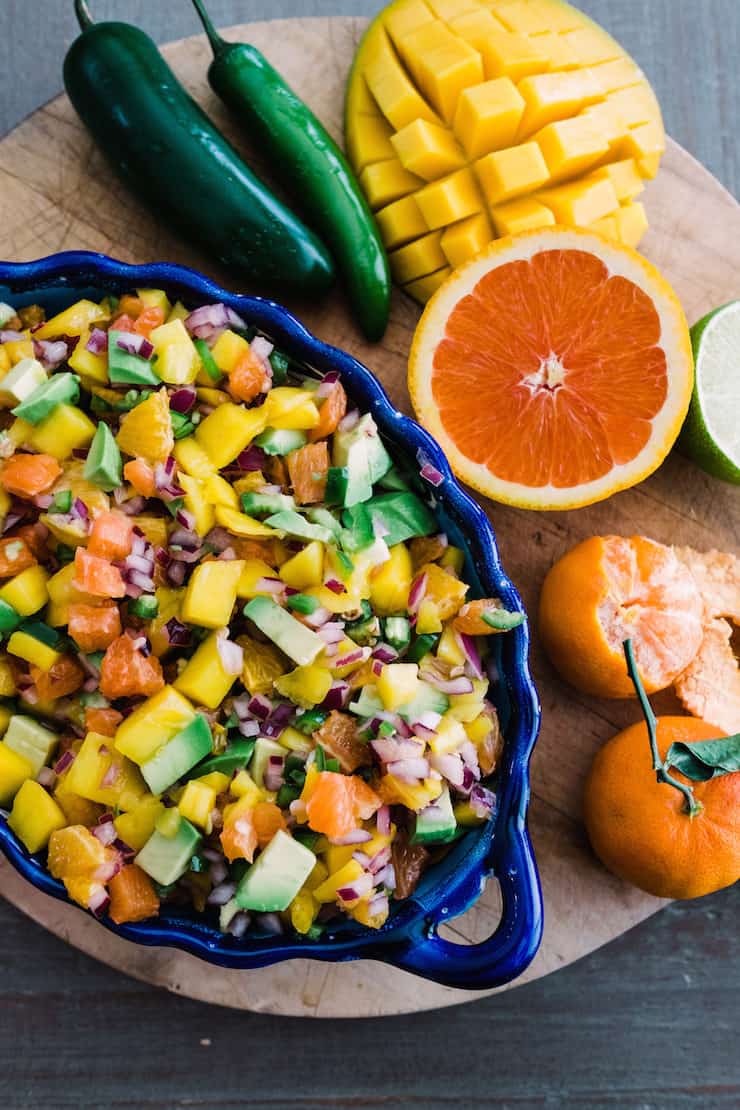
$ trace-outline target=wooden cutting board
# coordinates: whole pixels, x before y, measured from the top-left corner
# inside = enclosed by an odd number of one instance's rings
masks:
[[[565,966],[627,930],[659,909],[662,903],[631,888],[606,873],[591,856],[579,818],[582,784],[593,754],[607,737],[638,718],[635,704],[598,701],[576,693],[557,679],[538,646],[535,629],[532,664],[543,707],[543,725],[532,766],[533,795],[530,821],[545,897],[545,934],[538,957],[519,982],[525,982]],[[131,262],[171,259],[212,273],[232,289],[236,284],[168,234],[130,197],[107,168],[63,96],[38,111],[0,142],[0,257],[25,261],[65,249],[95,249]],[[89,915],[38,893],[1,859],[0,894],[72,945],[129,974],[197,999],[255,1011],[305,1016],[370,1016],[431,1009],[481,996],[438,986],[374,962],[330,966],[303,960],[251,973],[213,968],[175,950],[137,948],[105,931]],[[738,550],[738,490],[712,479],[675,453],[655,475],[639,487],[585,510],[545,514],[488,504],[505,565],[533,615],[541,582],[551,563],[573,544],[592,533],[645,533],[662,542]],[[651,228],[643,249],[675,285],[690,321],[740,293],[740,205],[685,150],[670,142],[662,170],[646,196]],[[340,137],[343,84],[365,21],[340,17],[272,21],[231,28],[226,37],[254,43],[267,55],[336,135]],[[321,338],[349,350],[379,375],[399,409],[410,410],[405,384],[407,351],[420,310],[404,296],[396,292],[390,327],[381,346],[363,342],[337,294],[320,307],[290,305]],[[164,53],[189,89],[261,170],[259,151],[249,150],[205,82],[210,53],[203,36],[165,46]],[[500,911],[494,883],[475,907],[448,929],[459,940],[479,940],[493,931]],[[670,694],[654,699],[660,711],[677,710]]]

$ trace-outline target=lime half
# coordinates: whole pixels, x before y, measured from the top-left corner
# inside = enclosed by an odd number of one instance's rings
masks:
[[[740,301],[734,301],[712,312],[695,324],[691,331],[696,370],[694,387],[688,415],[681,434],[680,446],[700,467],[710,474],[728,482],[740,484]]]

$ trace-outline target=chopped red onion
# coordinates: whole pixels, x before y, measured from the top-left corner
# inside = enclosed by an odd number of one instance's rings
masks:
[[[450,695],[463,695],[473,693],[473,683],[467,676],[461,676],[446,680],[439,678],[432,672],[426,672],[423,677],[426,682],[433,686],[441,692]]]
[[[332,592],[336,594],[341,594],[346,591],[344,584],[336,578],[330,577],[324,581],[324,586]]]
[[[251,921],[249,914],[244,911],[238,911],[231,919],[227,927],[226,932],[238,939],[244,936],[250,925]]]
[[[221,664],[224,671],[228,676],[236,676],[241,675],[243,668],[243,647],[228,638],[228,628],[223,628],[217,634],[216,645]]]
[[[382,763],[389,763],[422,757],[424,750],[424,744],[420,741],[389,737],[380,737],[369,742],[371,747]]]
[[[355,901],[367,894],[372,890],[374,885],[372,878],[369,874],[364,873],[352,882],[352,884],[345,887],[340,887],[337,891],[337,896],[344,902],[350,902]]]
[[[338,425],[338,432],[343,433],[349,431],[359,422],[360,416],[358,409],[353,409],[344,416]]]
[[[371,833],[364,829],[358,828],[343,837],[335,838],[328,838],[331,844],[338,846],[347,846],[369,842],[372,838]]]
[[[145,336],[134,333],[125,332],[119,334],[116,340],[116,347],[128,354],[136,356],[149,361],[154,353],[154,346]]]
[[[455,753],[434,753],[429,756],[429,764],[454,786],[462,786],[464,781],[464,765],[459,755]]]
[[[285,590],[285,586],[281,579],[270,577],[260,577],[256,582],[254,588],[257,593],[269,594],[273,596],[279,596],[283,594]]]
[[[472,786],[469,801],[471,808],[476,815],[481,818],[485,818],[490,815],[495,805],[496,798],[494,793],[479,784]]]
[[[444,475],[430,463],[425,463],[420,470],[420,476],[430,484],[435,487],[439,487],[444,481]]]
[[[264,775],[264,786],[269,791],[278,791],[283,784],[284,778],[284,758],[281,756],[269,756],[268,763]]]
[[[171,409],[181,414],[187,414],[193,407],[197,399],[196,389],[192,386],[187,386],[178,389],[170,395],[169,404]]]
[[[387,764],[386,771],[404,782],[415,782],[416,780],[426,778],[429,773],[430,766],[428,760],[424,758],[417,758],[413,759],[404,759],[393,762]]]
[[[100,787],[103,788],[111,787],[116,784],[118,776],[118,769],[115,762],[111,762],[111,763],[103,775],[100,781]],[[100,747],[100,753],[103,754],[103,747]]]
[[[284,931],[282,921],[277,913],[259,913],[255,915],[255,922],[265,931],[274,935],[281,935]]]
[[[117,834],[112,819],[104,820],[101,818],[99,823],[91,830],[94,836],[105,846],[112,845],[116,839]]]
[[[44,511],[51,507],[54,499],[51,494],[38,494],[32,498],[33,504],[38,508]]]
[[[391,822],[390,807],[387,805],[383,805],[378,810],[376,814],[376,824],[378,833],[383,836],[390,835],[391,829]]]
[[[386,893],[380,892],[371,899],[368,905],[368,911],[371,916],[380,916],[389,913],[389,901]]]
[[[481,660],[474,637],[463,633],[456,633],[456,637],[465,656],[474,678],[479,679],[483,679],[483,668]]]
[[[214,906],[222,906],[231,900],[236,892],[237,883],[229,881],[225,881],[214,887],[211,891],[207,898],[207,904]]]
[[[435,739],[437,735],[436,731],[427,727],[420,722],[416,721],[412,726],[413,733],[428,744]]]
[[[392,855],[390,846],[385,846],[371,858],[367,869],[373,876],[381,871],[390,861]]]
[[[335,668],[356,666],[364,662],[370,655],[370,648],[359,648],[350,652],[343,656],[337,658],[334,664]]]
[[[382,663],[393,663],[398,657],[398,653],[393,647],[386,643],[381,642],[376,645],[372,652],[372,657],[378,660]]]
[[[54,370],[66,360],[68,356],[68,348],[67,343],[63,340],[38,340],[34,338],[32,340],[34,356],[46,370]]]
[[[137,495],[129,499],[120,503],[118,508],[126,515],[136,515],[142,512],[145,507],[146,500],[143,496]]]
[[[175,518],[178,524],[180,524],[183,529],[190,531],[194,530],[195,524],[195,517],[193,513],[184,509],[180,508],[176,511]]]
[[[212,529],[205,537],[205,542],[217,552],[223,552],[232,544],[232,535],[224,528],[219,526]]]
[[[334,680],[325,698],[321,704],[321,708],[329,711],[343,709],[350,692],[350,687],[344,680]]]
[[[56,772],[49,767],[43,766],[39,771],[36,777],[36,782],[46,789],[52,789],[56,781]]]
[[[251,719],[238,722],[238,730],[243,737],[248,738],[259,736],[260,731],[260,725],[258,721]]]
[[[194,551],[201,546],[201,539],[196,531],[182,527],[175,528],[169,538],[170,549],[173,545],[188,551]]]
[[[318,630],[318,634],[325,643],[330,644],[336,644],[340,642],[344,639],[344,627],[343,623],[335,621],[331,621],[323,624]]]
[[[278,721],[270,719],[261,725],[260,734],[271,739],[278,739],[285,730],[286,725]]]
[[[288,702],[281,702],[274,706],[269,720],[277,724],[286,725],[292,717],[294,713],[294,708],[292,704]]]
[[[338,372],[329,372],[323,377],[316,390],[315,395],[317,399],[326,399],[334,393],[340,376]]]
[[[192,634],[190,628],[181,622],[177,618],[173,617],[165,623],[163,630],[170,645],[175,646],[187,647],[191,644]]]
[[[151,576],[154,569],[154,559],[145,555],[132,552],[125,558],[124,566],[127,571],[136,571]]]
[[[172,584],[176,586],[181,586],[184,582],[187,571],[186,563],[182,561],[172,561],[167,570],[168,577]]]
[[[110,898],[104,887],[100,886],[95,888],[91,893],[88,900],[88,908],[97,918],[101,917],[110,902]]]
[[[26,335],[22,332],[10,329],[0,330],[0,344],[11,342],[21,342],[26,339]]]
[[[236,460],[236,464],[241,470],[249,472],[261,471],[266,464],[268,456],[262,448],[256,445],[251,445],[239,454]]]
[[[379,887],[384,888],[391,891],[395,889],[396,883],[395,871],[392,864],[389,864],[375,875],[375,884]]]
[[[430,730],[436,730],[442,718],[440,714],[431,710],[427,710],[422,713],[418,719],[418,723]]]
[[[267,376],[272,380],[272,369],[269,358],[274,349],[274,345],[264,337],[258,335],[253,338],[250,344],[250,350],[263,366]]]
[[[381,676],[383,672],[384,665],[379,659],[375,659],[372,664],[372,670],[373,674],[377,677]]]
[[[273,708],[272,701],[263,694],[258,694],[251,697],[248,703],[248,712],[260,720],[266,720],[272,712]]]
[[[413,582],[409,592],[408,605],[408,611],[413,614],[417,613],[420,605],[425,595],[428,581],[428,577],[426,572],[418,576]]]
[[[107,352],[108,346],[108,333],[96,327],[91,330],[85,349],[95,355],[101,355]]]
[[[75,753],[69,749],[60,756],[60,757],[54,767],[54,773],[58,776],[68,769],[74,761],[75,757]]]

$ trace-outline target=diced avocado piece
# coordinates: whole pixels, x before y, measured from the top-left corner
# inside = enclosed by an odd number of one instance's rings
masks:
[[[11,605],[0,598],[0,635],[12,633],[20,624],[23,618]]]
[[[268,517],[265,522],[270,527],[282,531],[287,535],[310,541],[315,540],[324,543],[330,543],[333,539],[333,533],[323,526],[311,523],[298,513],[290,510],[282,510]]]
[[[112,329],[108,333],[108,370],[110,382],[116,384],[160,385],[160,380],[155,373],[150,361],[140,356],[132,354],[118,346],[118,340],[122,338],[125,344],[127,333]]]
[[[269,455],[285,455],[305,445],[307,441],[307,435],[304,431],[289,429],[278,429],[268,428],[254,439],[254,444],[260,447]]]
[[[481,614],[482,620],[492,628],[498,631],[509,631],[521,625],[525,620],[525,614],[521,612],[514,612],[493,607]]]
[[[351,712],[363,718],[370,718],[376,716],[377,714],[385,711],[385,707],[382,700],[376,692],[376,687],[368,685],[361,689],[359,695],[348,707]]]
[[[181,818],[177,831],[174,836],[169,837],[155,830],[135,858],[135,862],[156,882],[163,886],[167,886],[176,881],[189,869],[190,861],[200,845],[202,838],[197,829],[186,819]]]
[[[240,908],[262,912],[278,912],[286,909],[305,882],[316,863],[316,857],[312,851],[292,838],[288,833],[281,829],[274,836],[242,878],[236,891],[235,900]]]
[[[213,756],[190,770],[185,778],[203,777],[216,771],[230,776],[236,771],[245,768],[252,756],[255,745],[255,739],[237,739],[230,743],[226,750]]]
[[[434,649],[440,638],[439,634],[433,634],[418,635],[407,652],[405,657],[407,661],[418,663],[430,652]]]
[[[272,382],[273,386],[280,386],[286,381],[290,363],[288,358],[278,351],[274,351],[269,355],[269,360],[272,370]]]
[[[98,486],[104,490],[110,491],[122,485],[122,460],[119,447],[109,427],[105,422],[101,421],[98,425],[84,464],[83,475],[87,481]]]
[[[286,510],[294,511],[296,507],[295,499],[290,495],[253,492],[242,493],[241,497],[243,512],[248,515],[254,517],[267,516]]]
[[[55,375],[41,384],[23,401],[12,410],[14,415],[34,425],[39,423],[48,417],[59,404],[64,403],[75,404],[79,398],[79,378],[75,374],[64,372]]]
[[[401,652],[407,647],[410,641],[411,631],[411,626],[408,618],[400,617],[386,617],[383,623],[384,638],[396,651]]]
[[[152,757],[141,764],[141,773],[153,794],[160,794],[189,771],[212,751],[212,734],[206,718],[198,712],[188,725],[162,746]]]
[[[454,815],[448,786],[446,787],[435,801],[416,815],[415,829],[412,838],[412,843],[444,843],[454,838],[457,830],[457,823]]]
[[[367,460],[367,476],[371,485],[380,480],[392,467],[392,461],[380,438],[377,426],[371,414],[365,413],[350,431],[335,433],[333,444],[333,465],[339,467],[346,466],[350,467],[350,455],[353,444],[362,443],[365,449],[362,453]]]
[[[14,405],[22,402],[32,395],[36,389],[47,381],[47,374],[40,362],[33,358],[24,358],[15,365],[2,379],[0,383],[0,403],[7,405]]]
[[[359,439],[349,442],[342,454],[341,468],[345,470],[347,475],[343,501],[343,506],[350,506],[364,502],[372,496],[372,483],[370,475],[367,444],[364,440]],[[335,447],[334,464],[338,465]]]
[[[325,644],[321,637],[306,627],[282,608],[271,597],[259,596],[250,600],[243,610],[245,616],[249,619],[290,658],[300,665],[309,665],[323,651]]]
[[[334,542],[339,542],[342,532],[342,528],[340,523],[331,511],[325,508],[313,506],[304,510],[307,518],[311,523],[325,528],[332,533]]]
[[[395,465],[379,480],[379,485],[386,490],[403,491],[410,489],[409,483]]]
[[[370,514],[376,530],[386,531],[384,537],[386,544],[390,547],[416,536],[425,536],[439,531],[439,525],[433,513],[416,495],[410,492],[395,492],[380,495],[371,499],[364,507]]]
[[[201,361],[203,368],[208,376],[214,383],[220,381],[223,376],[222,372],[218,366],[205,340],[196,338],[193,341]]]
[[[255,782],[261,789],[264,785],[264,779],[270,758],[274,756],[284,758],[286,754],[286,749],[276,742],[267,738],[260,737],[256,740],[249,768],[251,776]]]
[[[408,723],[417,721],[424,712],[431,711],[441,715],[446,712],[450,704],[448,696],[427,683],[421,681],[417,693],[411,702],[399,708],[399,715]]]
[[[375,538],[375,534],[373,520],[366,503],[363,502],[344,509],[342,516],[345,527],[342,537],[342,544],[347,550],[358,551],[372,544]]]
[[[6,745],[31,763],[35,777],[48,761],[58,741],[57,735],[28,716],[14,714],[10,719],[7,729],[3,738]]]
[[[331,466],[328,471],[324,497],[325,502],[330,505],[345,505],[347,490],[349,472],[347,467],[343,467]]]

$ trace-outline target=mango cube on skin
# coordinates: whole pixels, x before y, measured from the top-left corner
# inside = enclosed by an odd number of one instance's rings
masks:
[[[280,576],[287,586],[300,590],[308,587],[321,585],[323,578],[324,550],[323,544],[318,541],[311,541],[304,548],[281,565],[280,570]]]
[[[389,263],[394,279],[401,284],[417,279],[435,271],[445,265],[446,259],[441,247],[442,231],[435,231],[389,254]]]
[[[429,230],[413,195],[401,198],[378,211],[375,216],[382,238],[387,250],[391,250],[423,235]]]
[[[66,817],[57,803],[40,784],[31,779],[27,779],[20,788],[14,799],[12,811],[8,819],[8,825],[16,834],[30,853],[34,853],[46,847],[53,832],[66,826]]]
[[[630,158],[608,164],[594,171],[589,175],[590,179],[605,180],[611,181],[620,204],[633,199],[644,191],[645,185],[637,164],[634,158]]]
[[[557,33],[548,32],[537,36],[537,43],[538,47],[548,59],[548,69],[554,71],[576,69],[580,67],[580,63],[575,52],[566,40],[565,36]]]
[[[250,409],[228,402],[219,406],[197,425],[195,435],[196,441],[208,456],[215,469],[220,470],[234,460],[266,427],[265,406]]]
[[[441,248],[446,259],[453,268],[457,268],[478,254],[494,237],[492,225],[486,213],[481,212],[448,228],[442,233]]]
[[[385,36],[374,55],[369,61],[365,69],[365,78],[368,87],[380,110],[395,130],[399,130],[419,117],[434,122],[439,122],[437,115],[413,85]]]
[[[213,560],[198,565],[191,576],[185,594],[181,609],[182,618],[184,622],[207,628],[218,629],[228,626],[237,597],[237,587],[245,566],[244,560]]]
[[[384,666],[377,682],[377,692],[383,702],[385,709],[391,712],[412,701],[418,691],[419,686],[418,665],[414,663],[392,663]]]
[[[472,215],[484,207],[483,200],[473,174],[469,168],[465,168],[443,179],[427,185],[416,194],[415,198],[424,219],[430,229],[435,230]]]
[[[149,698],[123,721],[117,730],[114,743],[116,750],[139,765],[153,756],[160,747],[186,726],[195,715],[195,711],[191,703],[171,685],[166,685],[161,691]]]
[[[526,230],[530,230],[535,228],[555,225],[556,219],[552,212],[541,203],[531,198],[522,198],[492,208],[491,213],[497,234],[501,237],[518,234]]]
[[[181,816],[209,834],[212,828],[211,815],[216,803],[217,791],[211,787],[198,780],[190,780],[186,785],[178,803],[178,809]]]
[[[34,427],[29,439],[30,445],[40,452],[48,454],[61,461],[71,458],[74,450],[86,447],[90,444],[97,428],[82,410],[71,404],[58,404],[50,416]]]
[[[488,37],[495,32],[505,31],[505,26],[490,10],[486,10],[479,5],[469,4],[469,10],[465,10],[462,5],[455,5],[456,10],[451,10],[449,14],[438,18],[443,18],[453,32],[483,54]]]
[[[440,21],[433,21],[405,34],[397,44],[398,51],[424,94],[435,110],[449,123],[453,118],[458,97],[464,88],[481,82],[484,77],[482,57],[469,44],[455,35]]]
[[[553,73],[545,73],[525,78],[519,83],[518,88],[526,103],[526,107],[518,133],[518,139],[525,139],[552,122],[572,117],[582,109],[594,104],[604,97],[599,83],[588,69]]]
[[[30,760],[4,743],[0,741],[0,806],[7,808],[24,782],[34,776],[34,769]]]
[[[620,239],[617,221],[615,215],[609,215],[589,225],[588,229],[602,235],[619,243]]]
[[[173,453],[181,475],[183,470],[188,475],[205,481],[216,473],[216,469],[209,456],[193,435],[175,441]]]
[[[277,692],[303,708],[312,708],[323,701],[327,695],[331,686],[332,680],[330,672],[324,667],[311,664],[304,666],[300,666],[290,672],[279,677],[275,682],[275,688]]]
[[[201,366],[200,358],[191,338],[182,320],[172,320],[152,330],[150,340],[154,347],[156,356],[155,372],[160,379],[168,384],[179,385],[189,384],[195,381]]]
[[[63,654],[27,633],[19,630],[12,633],[7,645],[8,653],[24,660],[30,664],[47,671],[63,658]]]
[[[33,335],[39,339],[46,339],[58,337],[59,335],[80,336],[91,327],[105,322],[108,318],[106,310],[96,303],[86,299],[82,299],[45,322]]]
[[[619,57],[621,50],[617,43],[603,29],[595,27],[581,27],[566,33],[564,37],[568,45],[577,56],[582,66],[591,66],[611,61]]]
[[[405,169],[429,182],[450,173],[464,165],[464,156],[454,136],[448,129],[424,120],[416,120],[392,136],[390,140],[395,152]]]
[[[648,229],[648,222],[644,207],[641,202],[635,202],[619,208],[615,214],[618,237],[621,242],[635,249]]]
[[[661,157],[665,152],[665,136],[662,126],[654,122],[649,122],[642,125],[633,127],[626,132],[621,144],[625,156],[633,157],[637,160],[641,173],[650,178],[654,177]]]
[[[585,179],[543,191],[540,199],[553,213],[558,223],[586,227],[605,216],[615,212],[620,207],[611,181]]]
[[[612,92],[616,92],[640,83],[641,79],[641,72],[632,60],[626,57],[621,57],[613,60],[595,65],[592,69],[592,73],[598,81],[605,95]]]
[[[221,334],[211,350],[214,360],[221,371],[227,375],[231,373],[242,358],[250,352],[249,344],[245,338],[236,334],[233,330],[227,329]]]
[[[146,794],[138,801],[137,805],[128,812],[120,814],[114,818],[114,823],[118,837],[127,845],[137,851],[141,849],[153,833],[156,821],[165,808],[160,799],[154,795]]]
[[[452,272],[451,266],[447,266],[431,274],[404,285],[404,291],[414,298],[419,304],[424,304],[448,278]]]
[[[359,181],[372,210],[376,211],[413,192],[424,185],[424,180],[405,169],[396,157],[366,166],[359,176]]]
[[[521,0],[510,0],[508,2],[496,4],[494,9],[497,17],[510,31],[523,33],[529,35],[537,35],[550,30],[550,23],[548,18],[534,6]]]
[[[469,158],[474,159],[497,149],[507,148],[512,145],[525,109],[525,101],[510,78],[505,77],[484,82],[464,90],[459,98],[453,126],[454,132],[462,143]]]
[[[136,766],[112,746],[111,738],[89,731],[66,776],[66,785],[69,791],[95,802],[125,810],[133,809],[147,792],[147,788]]]
[[[485,79],[508,77],[516,83],[529,76],[540,74],[547,71],[549,67],[549,59],[546,52],[538,47],[537,38],[529,38],[525,35],[501,29],[486,34],[485,41],[480,43],[479,48],[483,59]]]
[[[395,153],[390,141],[393,130],[386,120],[379,115],[370,115],[358,114],[351,118],[352,122],[348,125],[346,137],[349,159],[358,174],[369,164],[393,158]]]
[[[175,688],[196,703],[211,709],[216,708],[225,698],[238,676],[228,674],[224,669],[218,649],[218,634],[215,630],[201,643],[174,683]]]
[[[577,116],[573,118],[549,124],[535,135],[533,139],[540,147],[553,182],[561,181],[581,173],[593,166],[609,152],[609,145],[592,121],[585,117]]]
[[[549,181],[549,171],[540,147],[534,142],[528,142],[489,154],[475,162],[475,172],[488,204],[493,207],[535,190]]]

